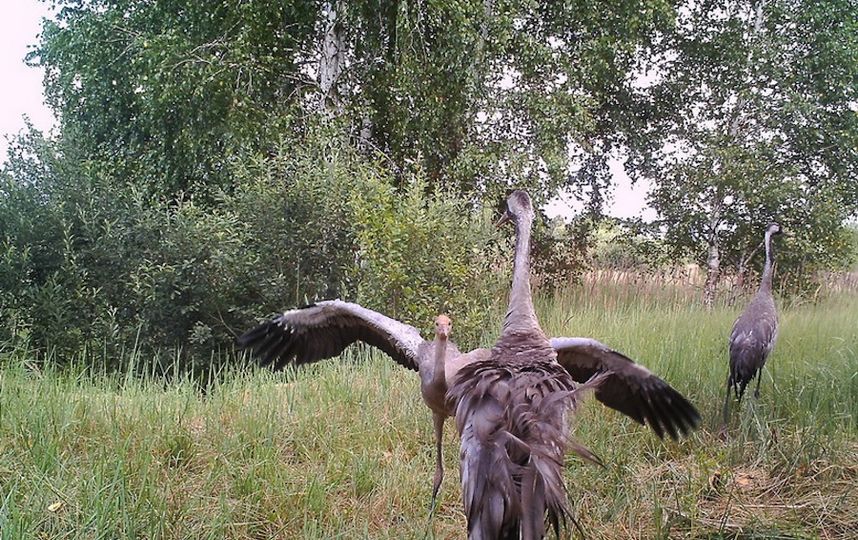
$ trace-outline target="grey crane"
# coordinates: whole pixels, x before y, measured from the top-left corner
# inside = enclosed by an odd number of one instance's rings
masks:
[[[443,478],[442,443],[444,422],[451,413],[445,399],[448,386],[461,366],[486,356],[488,349],[479,349],[463,354],[449,338],[452,324],[447,315],[439,315],[435,321],[435,339],[431,341],[424,340],[416,328],[354,303],[337,300],[328,300],[284,312],[243,334],[238,340],[239,347],[251,349],[262,366],[271,365],[275,371],[289,364],[300,365],[338,356],[352,343],[361,342],[379,348],[400,365],[418,372],[421,383],[421,396],[432,413],[436,446],[436,469],[433,484],[432,509]]]
[[[490,349],[479,348],[463,354],[449,338],[451,323],[447,316],[439,316],[435,322],[435,340],[425,341],[416,328],[354,303],[337,300],[327,300],[287,311],[261,323],[238,338],[238,346],[251,350],[261,365],[277,370],[289,365],[302,365],[338,356],[351,344],[359,342],[378,348],[399,364],[420,374],[422,398],[432,412],[436,446],[436,467],[433,489],[433,505],[443,478],[441,451],[444,420],[456,412],[455,403],[443,399],[444,393],[452,384],[462,367],[488,358],[491,354]],[[549,341],[560,364],[574,380],[583,383],[598,374],[604,374],[594,396],[602,403],[628,416],[641,424],[649,425],[660,438],[667,433],[673,438],[692,429],[699,421],[699,414],[686,399],[658,377],[625,356],[590,338],[558,337]],[[438,378],[440,364],[444,366],[444,379]]]
[[[687,433],[699,423],[699,414],[687,400],[663,381],[629,359],[594,340],[586,338],[556,338],[549,340],[540,327],[533,306],[530,285],[530,241],[534,213],[529,196],[524,191],[514,191],[508,198],[505,219],[515,224],[516,238],[513,277],[508,308],[501,334],[487,357],[462,366],[448,392],[448,401],[455,406],[455,417],[460,439],[460,469],[463,501],[470,540],[517,539],[535,539],[544,537],[546,518],[558,535],[561,524],[571,517],[562,476],[563,459],[568,448],[590,461],[600,462],[590,451],[569,438],[566,416],[579,400],[581,390],[593,389],[597,399],[642,423],[647,422],[661,438],[666,431],[672,437]]]
[[[772,246],[772,237],[782,233],[782,227],[774,221],[767,226],[764,237],[765,253],[765,265],[758,290],[744,311],[737,319],[733,325],[729,340],[729,374],[727,380],[727,388],[723,410],[723,418],[725,426],[729,416],[729,405],[731,388],[734,392],[737,400],[741,401],[747,385],[757,376],[757,383],[753,397],[758,398],[762,376],[761,371],[776,342],[778,331],[778,316],[772,293],[772,287],[774,256]]]

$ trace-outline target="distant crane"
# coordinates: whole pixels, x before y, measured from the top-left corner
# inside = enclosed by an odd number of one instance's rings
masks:
[[[766,259],[759,289],[744,311],[734,323],[729,340],[729,350],[730,360],[726,394],[723,410],[723,418],[725,427],[729,417],[729,406],[731,389],[735,394],[737,400],[741,401],[747,385],[757,376],[757,381],[754,397],[758,398],[762,376],[761,371],[776,341],[778,330],[778,316],[772,293],[773,268],[774,260],[772,245],[772,236],[782,234],[782,227],[774,221],[767,226],[764,239]]]

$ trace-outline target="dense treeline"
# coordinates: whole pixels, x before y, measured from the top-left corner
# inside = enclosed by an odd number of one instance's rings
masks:
[[[843,263],[849,238],[842,221],[858,206],[855,184],[858,86],[855,4],[831,0],[806,9],[791,1],[739,2],[718,6],[664,2],[382,1],[287,2],[96,0],[66,0],[45,27],[29,60],[45,69],[45,92],[60,122],[57,136],[47,138],[31,129],[13,144],[0,178],[0,342],[69,358],[87,349],[107,361],[132,348],[205,365],[255,318],[293,304],[334,296],[349,297],[424,328],[438,310],[452,312],[460,341],[477,340],[484,319],[503,288],[508,249],[490,226],[493,207],[510,185],[528,188],[539,203],[566,187],[586,201],[586,213],[565,227],[541,227],[537,247],[542,275],[561,283],[585,261],[603,200],[611,190],[607,157],[624,152],[629,173],[655,182],[652,201],[662,220],[627,235],[630,247],[659,245],[657,257],[712,259],[713,248],[725,263],[750,269],[761,226],[775,217],[796,234],[784,242],[784,275],[805,277]]]
[[[409,174],[400,190],[393,189],[393,175],[343,145],[333,143],[335,132],[319,139],[274,147],[271,157],[239,163],[233,170],[236,186],[200,202],[195,196],[167,197],[152,193],[124,179],[78,169],[64,170],[59,176],[37,165],[62,161],[56,154],[41,155],[29,162],[38,177],[24,182],[5,179],[0,213],[7,236],[0,259],[4,343],[17,338],[40,350],[53,349],[62,359],[88,348],[102,358],[127,358],[120,349],[133,347],[163,352],[163,361],[172,365],[177,347],[207,365],[210,351],[229,349],[235,336],[259,316],[316,299],[339,296],[356,300],[418,324],[444,309],[459,317],[462,337],[473,339],[492,303],[497,283],[487,266],[497,266],[489,216],[465,203],[458,194],[441,192],[428,198],[422,174]]]

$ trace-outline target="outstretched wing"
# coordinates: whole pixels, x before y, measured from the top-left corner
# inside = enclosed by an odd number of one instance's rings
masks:
[[[359,341],[377,347],[405,367],[414,370],[419,368],[421,346],[426,343],[415,328],[353,303],[336,300],[331,300],[288,311],[265,322],[247,332],[237,339],[237,345],[242,348],[250,348],[262,367],[273,363],[273,370],[281,369],[290,363],[298,365],[338,356],[348,345]]]
[[[597,373],[606,372],[610,374],[595,391],[595,397],[604,404],[630,417],[639,423],[649,425],[661,439],[667,433],[675,440],[679,434],[687,434],[699,424],[700,416],[694,406],[683,396],[664,381],[624,355],[611,349],[593,338],[551,338],[551,344],[557,353],[557,360],[577,382],[585,382]]]

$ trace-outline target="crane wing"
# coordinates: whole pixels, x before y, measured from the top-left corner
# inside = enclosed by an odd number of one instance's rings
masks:
[[[771,352],[777,337],[778,323],[776,314],[773,307],[771,312],[758,313],[749,310],[741,315],[734,323],[729,340],[729,346],[732,356],[740,349],[747,349],[754,354],[766,356]]]
[[[305,364],[337,356],[349,345],[356,342],[362,342],[378,348],[405,367],[416,371],[419,367],[421,346],[426,343],[415,328],[353,303],[336,300],[330,300],[287,311],[255,327],[238,338],[237,343],[240,348],[249,348],[262,366],[273,364],[273,370],[281,369],[288,364]]]
[[[689,401],[664,381],[627,357],[594,339],[561,337],[549,340],[557,353],[557,361],[568,371],[575,381],[584,383],[597,373],[607,372],[611,373],[595,391],[595,397],[604,404],[630,417],[639,423],[649,425],[661,439],[667,433],[675,440],[679,434],[687,434],[700,423],[700,415]]]

